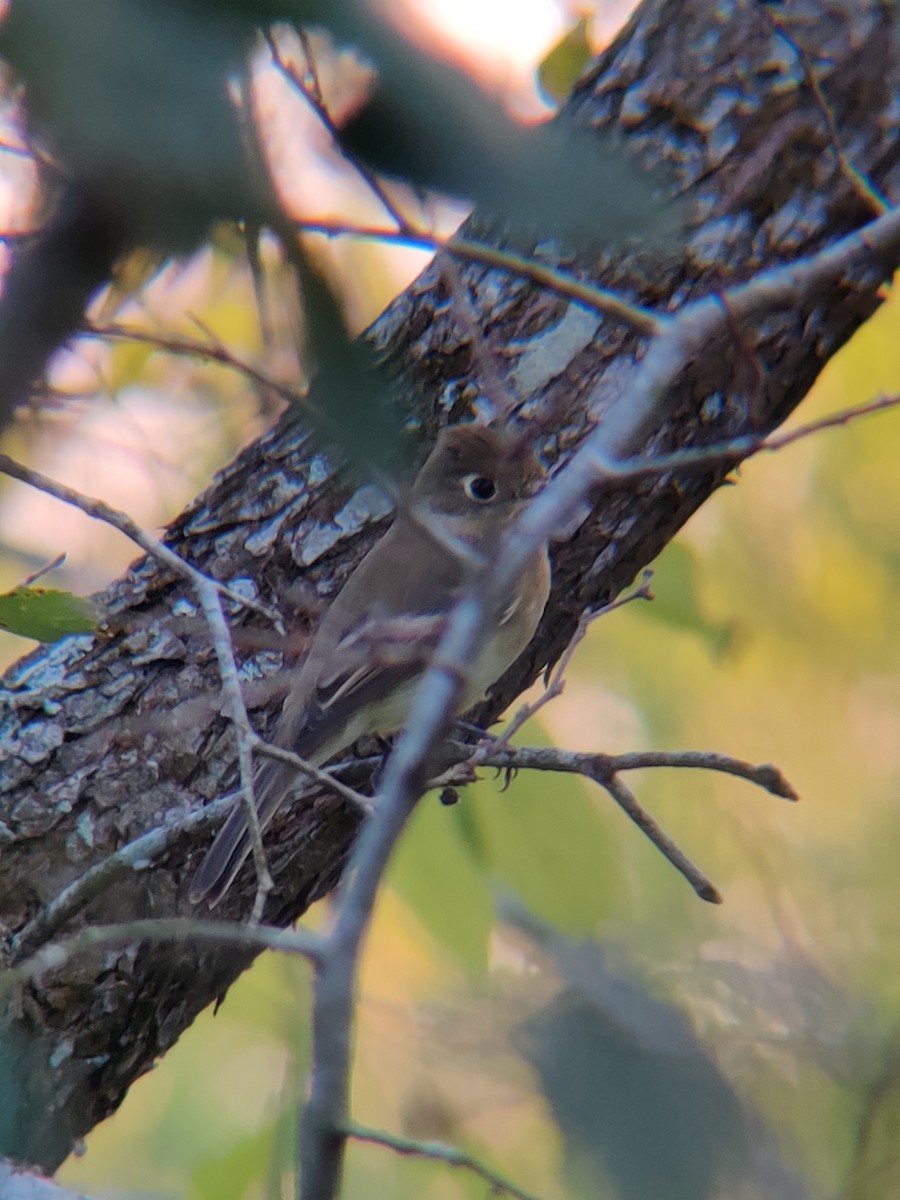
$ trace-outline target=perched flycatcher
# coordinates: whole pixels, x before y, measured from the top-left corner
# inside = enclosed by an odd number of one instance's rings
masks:
[[[356,568],[317,629],[307,656],[288,693],[273,741],[318,766],[364,735],[394,733],[406,722],[416,689],[456,603],[480,565],[494,553],[502,534],[515,520],[543,477],[534,454],[501,430],[470,424],[445,429],[415,480],[408,503],[388,531]],[[546,545],[537,551],[495,611],[485,616],[490,632],[476,661],[470,663],[458,713],[480,700],[530,642],[544,609],[551,581]],[[192,881],[190,896],[194,903],[206,897],[211,907],[222,898],[250,851],[244,811],[239,804],[228,818]],[[260,826],[265,829],[298,776],[295,768],[269,760],[258,771],[255,786]]]

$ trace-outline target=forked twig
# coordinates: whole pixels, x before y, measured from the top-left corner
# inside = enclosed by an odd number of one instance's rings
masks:
[[[621,772],[640,769],[685,768],[721,772],[742,778],[781,798],[796,802],[797,793],[778,768],[771,764],[757,765],[719,753],[699,751],[641,751],[615,755],[588,753],[542,747],[523,747],[504,745],[499,738],[495,743],[479,746],[473,756],[462,743],[447,748],[449,752],[459,753],[459,763],[429,782],[429,788],[444,788],[472,782],[474,766],[494,767],[502,771],[531,770],[576,774],[588,779],[605,789],[648,838],[689,882],[699,897],[713,903],[721,903],[719,891],[643,807],[634,794],[619,778]]]
[[[345,1136],[361,1142],[385,1147],[403,1156],[411,1156],[441,1162],[451,1167],[464,1169],[471,1172],[489,1186],[491,1195],[511,1197],[515,1200],[539,1200],[535,1194],[526,1191],[492,1170],[472,1155],[454,1146],[439,1141],[423,1141],[403,1137],[357,1124],[349,1121],[344,1127]]]

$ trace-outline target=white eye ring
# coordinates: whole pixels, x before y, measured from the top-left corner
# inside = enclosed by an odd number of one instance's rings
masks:
[[[467,497],[479,504],[489,503],[496,497],[497,491],[495,481],[487,476],[475,472],[462,478],[462,487]]]

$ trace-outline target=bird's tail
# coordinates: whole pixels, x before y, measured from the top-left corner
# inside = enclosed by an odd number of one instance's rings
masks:
[[[205,900],[210,908],[215,907],[225,895],[251,851],[252,846],[244,804],[238,801],[220,830],[191,882],[188,894],[190,901],[195,904]],[[263,832],[275,815],[282,801],[297,777],[297,771],[289,765],[269,760],[265,763],[256,775],[254,787],[259,827]]]

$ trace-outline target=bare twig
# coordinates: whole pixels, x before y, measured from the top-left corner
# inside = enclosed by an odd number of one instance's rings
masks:
[[[73,881],[40,910],[35,917],[18,932],[12,943],[15,956],[35,947],[44,944],[92,900],[135,872],[149,866],[191,834],[211,831],[232,808],[235,800],[234,793],[229,793],[177,820],[151,830],[121,847]]]
[[[720,753],[697,751],[654,751],[609,755],[601,753],[583,753],[553,748],[512,747],[499,740],[492,744],[484,743],[466,758],[466,747],[459,745],[460,762],[429,783],[429,789],[471,782],[474,767],[485,766],[510,771],[523,769],[578,774],[604,788],[664,855],[688,881],[701,898],[714,903],[722,902],[718,891],[642,806],[634,795],[618,777],[620,772],[653,768],[687,768],[722,772],[742,778],[781,798],[797,801],[797,794],[780,770],[772,764],[755,765]]]
[[[545,676],[546,688],[532,703],[523,705],[509,722],[498,737],[484,742],[471,757],[467,765],[475,767],[492,755],[507,747],[518,730],[549,702],[563,693],[565,686],[565,676],[575,651],[584,638],[589,627],[598,619],[627,604],[640,599],[652,600],[653,596],[650,590],[650,583],[653,573],[651,569],[643,572],[642,585],[637,589],[599,609],[586,611],[581,616],[572,637],[549,676]]]
[[[766,436],[759,434],[745,435],[695,448],[686,448],[669,453],[627,458],[615,465],[608,463],[608,470],[617,472],[624,480],[704,468],[723,463],[736,464],[760,453],[775,453],[794,443],[828,429],[842,428],[860,418],[900,407],[900,394],[885,396],[845,409],[808,423],[782,434]]]
[[[237,794],[246,811],[258,884],[251,920],[260,921],[267,896],[273,887],[263,846],[254,797],[253,751],[257,750],[295,766],[304,773],[325,784],[353,803],[367,807],[362,797],[297,756],[268,744],[256,734],[251,725],[244,701],[229,628],[219,599],[220,593],[258,611],[268,611],[197,570],[166,546],[140,528],[130,517],[99,500],[85,496],[0,454],[0,471],[31,485],[84,512],[89,516],[112,525],[191,584],[203,610],[217,658],[225,707],[234,732],[239,769],[240,785]]]
[[[322,945],[321,939],[316,933],[240,923],[212,922],[186,918],[163,918],[128,921],[120,924],[89,926],[67,938],[45,944],[32,955],[5,971],[0,979],[0,997],[7,995],[16,987],[43,974],[60,969],[76,957],[90,950],[147,941],[188,944],[199,941],[238,948],[253,952],[271,949],[305,957],[314,962],[318,961]]]
[[[331,237],[346,236],[390,242],[428,250],[448,252],[465,261],[475,262],[533,282],[548,291],[575,302],[602,315],[611,316],[639,333],[649,335],[661,332],[672,318],[631,302],[613,290],[602,288],[577,278],[557,268],[511,251],[456,235],[447,238],[419,229],[408,228],[401,230],[324,219],[318,220],[305,219],[295,223],[299,230]]]
[[[127,340],[151,346],[165,353],[218,364],[243,376],[257,387],[272,392],[287,404],[309,411],[313,408],[306,397],[300,392],[277,380],[243,360],[224,347],[216,343],[211,344],[188,338],[158,334],[113,323],[103,325],[87,324],[79,332],[79,336],[111,340]]]
[[[62,566],[66,559],[66,555],[63,551],[51,561],[32,573],[19,585],[23,588],[29,587],[48,574]]]
[[[239,795],[246,810],[254,863],[257,871],[258,886],[251,920],[260,920],[266,897],[274,885],[268,870],[255,804],[252,754],[255,735],[244,702],[230,633],[219,596],[224,595],[242,605],[269,614],[267,610],[207,576],[138,526],[128,515],[95,498],[88,497],[0,454],[0,471],[51,495],[91,517],[111,525],[191,585],[201,605],[209,630],[218,664],[225,708],[234,732],[240,779]]]
[[[422,1141],[406,1138],[384,1131],[372,1129],[349,1121],[344,1127],[344,1135],[355,1140],[388,1148],[401,1155],[423,1158],[443,1163],[448,1166],[468,1170],[490,1186],[491,1195],[506,1195],[518,1200],[539,1200],[536,1195],[519,1187],[487,1167],[472,1155],[454,1146],[439,1141]]]
[[[398,207],[381,181],[358,156],[352,153],[342,140],[340,131],[326,105],[318,75],[314,56],[307,36],[302,39],[307,68],[311,82],[307,83],[283,57],[271,30],[267,30],[264,35],[274,66],[309,106],[331,138],[335,150],[353,169],[401,232],[411,229],[408,219]]]
[[[338,779],[328,770],[324,770],[315,766],[292,751],[265,740],[254,733],[253,748],[257,753],[294,767],[298,773],[317,783],[344,799],[364,816],[372,815],[373,807],[372,798],[351,788]]]
[[[714,904],[722,904],[722,897],[718,890],[699,868],[694,864],[657,822],[640,804],[633,792],[618,775],[612,775],[607,778],[598,780],[608,793],[648,838],[687,880],[701,899]]]
[[[240,593],[205,575],[163,543],[141,528],[131,517],[101,500],[87,496],[13,460],[5,454],[0,454],[0,474],[5,474],[84,512],[88,516],[112,526],[179,577],[194,585],[198,579],[212,586],[218,594],[237,606],[259,613],[278,627],[282,625],[279,615],[267,606]]]
[[[239,801],[244,808],[257,880],[257,888],[250,920],[253,925],[261,920],[266,898],[274,887],[263,844],[256,803],[253,762],[254,743],[257,737],[252,728],[242,692],[231,636],[215,586],[209,578],[199,573],[194,586],[204,612],[217,658],[226,712],[234,734],[238,762],[240,783],[238,791]]]
[[[155,828],[129,842],[92,867],[56,895],[12,940],[14,952],[19,955],[33,946],[43,944],[91,901],[134,872],[147,868],[163,856],[179,847],[187,837],[212,831],[232,809],[238,794],[231,792],[164,826]],[[370,812],[371,800],[350,788],[328,772],[315,767],[291,752],[270,744],[254,734],[253,747],[256,752],[293,766],[316,783],[333,791],[364,812]]]
[[[753,764],[718,752],[696,751],[639,751],[613,755],[592,752],[586,753],[542,747],[509,747],[496,749],[489,747],[481,766],[581,774],[601,784],[617,773],[634,770],[667,768],[704,770],[729,774],[746,780],[778,797],[791,801],[799,799],[797,793],[779,769],[772,764]],[[439,786],[446,780],[442,777],[433,786]],[[461,757],[465,749],[460,747]]]
[[[759,451],[774,452],[812,435],[829,429],[842,428],[859,418],[900,407],[900,394],[895,395],[882,395],[868,402],[842,410],[798,427],[785,433],[767,438],[759,447]]]
[[[842,173],[858,196],[866,203],[875,215],[881,215],[890,210],[890,202],[867,176],[854,165],[845,151],[832,109],[825,95],[817,73],[805,49],[785,28],[766,4],[760,4],[760,12],[775,32],[793,52],[800,64],[826,125],[830,142],[839,164]]]

